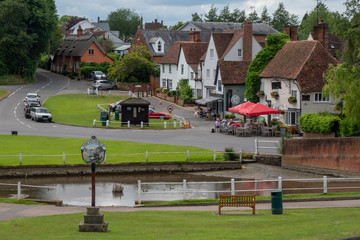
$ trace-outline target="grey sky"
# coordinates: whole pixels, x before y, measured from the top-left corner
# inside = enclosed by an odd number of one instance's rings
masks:
[[[277,0],[240,0],[236,1],[228,0],[213,0],[212,2],[204,0],[74,0],[55,0],[59,16],[68,15],[72,15],[81,17],[85,17],[92,21],[96,21],[99,16],[104,21],[110,12],[115,11],[120,8],[127,8],[131,9],[144,18],[144,22],[152,22],[156,17],[159,21],[164,20],[164,25],[171,26],[175,24],[179,21],[186,21],[191,20],[191,14],[197,12],[201,14],[207,13],[213,3],[218,9],[218,14],[225,5],[229,5],[231,10],[237,8],[245,11],[247,15],[250,13],[252,5],[254,7],[259,16],[265,5],[271,15],[276,9],[281,1]],[[307,11],[311,11],[316,5],[316,0],[283,0],[286,10],[293,14],[299,15],[299,21]],[[324,2],[331,11],[337,11],[342,14],[345,10],[344,4],[345,0],[325,0]]]

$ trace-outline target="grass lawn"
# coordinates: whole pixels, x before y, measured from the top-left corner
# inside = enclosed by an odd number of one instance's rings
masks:
[[[258,210],[256,215],[241,214],[237,215],[214,215],[213,212],[155,211],[121,212],[104,212],[104,218],[109,224],[109,233],[78,233],[78,224],[84,220],[84,213],[8,220],[0,222],[0,238],[4,240],[8,239],[17,240],[35,239],[39,240],[64,239],[130,239],[134,240],[165,239],[179,240],[188,239],[200,240],[239,239],[264,239],[269,240],[274,239],[278,240],[299,239],[338,239],[360,235],[359,223],[360,219],[360,208],[334,208],[330,209],[303,209],[285,210],[283,215],[272,215],[270,210]]]
[[[62,154],[66,153],[66,164],[83,164],[80,154],[80,148],[83,143],[90,139],[65,138],[34,136],[10,135],[0,135],[0,146],[4,146],[0,154],[0,166],[6,166],[19,165],[19,154],[26,155],[45,155],[44,157],[28,156],[22,156],[22,165],[28,165],[63,164],[63,158]],[[133,142],[124,141],[106,140],[99,139],[107,148],[107,163],[138,162],[146,162],[145,152],[149,151],[149,162],[161,162],[178,161],[182,162],[186,161],[187,156],[186,151],[190,150],[190,157],[189,161],[213,161],[213,151],[197,147],[189,146],[181,146],[161,144],[153,144]],[[217,161],[224,161],[223,154],[218,153]],[[131,156],[111,156],[122,154],[139,154]],[[151,153],[167,152],[170,154],[153,154]],[[60,155],[55,157],[45,156],[47,155]],[[180,154],[175,154],[171,152],[184,152]],[[16,156],[9,157],[8,155],[16,155]],[[195,153],[197,152],[206,152],[204,153]],[[2,157],[2,155],[7,155],[6,157]]]
[[[20,77],[21,76],[13,75],[3,75],[5,76],[0,76],[0,85],[13,85],[24,84],[32,82],[32,81],[27,80]]]
[[[51,97],[44,102],[44,107],[48,108],[53,116],[53,121],[59,123],[91,127],[93,126],[93,120],[96,119],[96,127],[104,127],[100,121],[100,114],[101,110],[98,108],[98,104],[103,108],[107,109],[108,104],[115,102],[119,100],[129,98],[128,96],[98,95],[74,94],[66,94],[64,95],[58,95]],[[164,120],[154,119],[149,119],[151,129],[164,129]],[[127,125],[121,126],[121,120],[116,122],[113,116],[110,120],[109,128],[121,128],[119,127],[127,128]],[[174,128],[172,124],[166,119],[168,129]],[[133,124],[130,128],[134,128]],[[176,125],[179,127],[179,124]],[[138,128],[141,126],[137,126]],[[121,113],[120,116],[121,119]]]
[[[16,199],[12,199],[0,198],[0,203],[7,203],[18,204],[31,205],[35,205],[42,204],[44,203],[40,203],[27,200],[23,199],[18,200]]]
[[[8,91],[1,89],[0,90],[0,98],[1,100],[2,96],[4,96]]]

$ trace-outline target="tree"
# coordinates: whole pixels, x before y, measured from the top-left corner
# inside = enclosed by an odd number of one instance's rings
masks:
[[[192,21],[201,22],[203,22],[203,20],[201,16],[196,12],[192,14]]]
[[[108,77],[111,79],[116,79],[121,82],[149,82],[150,75],[154,72],[155,64],[151,60],[151,53],[143,46],[137,46],[132,48],[130,53],[126,54],[122,59],[114,62],[108,70]]]
[[[288,11],[285,8],[284,4],[281,1],[276,11],[273,14],[273,18],[271,22],[271,26],[276,29],[276,30],[281,31],[283,26],[288,25],[297,25],[298,23],[298,17],[295,15],[290,15]]]
[[[231,22],[237,22],[242,23],[246,21],[246,15],[245,10],[240,11],[239,9],[234,9],[234,11],[232,13],[231,18]]]
[[[219,16],[217,15],[217,11],[218,9],[213,5],[212,4],[210,11],[209,9],[208,13],[205,13],[205,22],[218,22],[219,20]]]
[[[170,28],[170,30],[175,31],[179,29],[180,27],[184,25],[185,24],[181,21],[179,21],[179,22]]]
[[[140,16],[132,10],[124,8],[121,8],[116,11],[112,12],[109,14],[107,19],[109,23],[110,29],[114,31],[119,31],[119,36],[122,40],[126,42],[130,42],[132,38],[135,34],[137,30],[138,26],[140,26],[141,22]]]
[[[261,14],[260,21],[261,22],[266,24],[270,24],[271,22],[271,18],[269,14],[268,15],[268,11],[265,5]]]
[[[349,19],[350,20],[352,25],[356,25],[360,23],[360,0],[347,0],[344,4],[346,8],[345,14]]]
[[[0,37],[0,66],[6,66],[6,69],[1,71],[10,74],[18,74],[28,79],[33,79],[36,71],[37,65],[42,53],[48,52],[50,39],[56,28],[57,22],[56,8],[53,0],[39,0],[35,1],[21,0],[14,1],[12,0],[4,0],[0,2]]]
[[[260,89],[261,82],[259,75],[268,63],[282,47],[286,42],[286,41],[290,41],[289,35],[281,33],[277,34],[270,34],[267,36],[266,47],[261,50],[257,54],[255,58],[251,63],[248,69],[246,76],[246,80],[245,84],[246,86],[246,90],[245,95],[248,101],[254,102],[258,102],[259,98],[256,94]]]
[[[231,22],[232,20],[232,16],[231,12],[229,8],[229,5],[226,5],[220,12],[219,17],[218,17],[220,22]]]
[[[250,21],[251,22],[255,23],[260,22],[260,19],[255,9],[249,14],[249,15],[248,17]]]

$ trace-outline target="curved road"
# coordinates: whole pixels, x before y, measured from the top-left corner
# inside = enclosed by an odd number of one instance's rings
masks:
[[[55,123],[34,122],[24,117],[23,105],[23,99],[27,93],[32,92],[38,93],[43,101],[48,97],[55,95],[63,91],[70,90],[81,90],[85,92],[88,87],[91,86],[91,82],[71,80],[64,76],[47,71],[39,69],[36,74],[36,82],[30,85],[12,86],[1,86],[1,88],[12,92],[9,96],[0,101],[0,134],[11,134],[12,129],[18,131],[19,135],[53,136],[57,137],[88,138],[94,134],[100,139],[120,140],[140,142],[191,146],[195,146],[222,151],[226,147],[232,147],[236,150],[241,150],[254,153],[254,141],[255,137],[238,137],[215,133],[210,133],[214,123],[193,118],[193,110],[174,106],[174,114],[182,116],[194,126],[190,129],[172,130],[140,130],[92,128],[69,126],[56,123],[56,119],[53,119]],[[162,111],[166,111],[166,108],[170,103],[163,102],[161,106],[158,99],[151,97],[146,98],[156,109]],[[265,149],[260,152],[269,152],[276,153],[275,149]],[[257,138],[268,140],[278,140],[278,138]]]

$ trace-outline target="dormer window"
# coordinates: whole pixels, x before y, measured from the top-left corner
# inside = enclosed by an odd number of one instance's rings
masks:
[[[161,52],[162,50],[162,44],[160,40],[158,43],[158,51]]]

